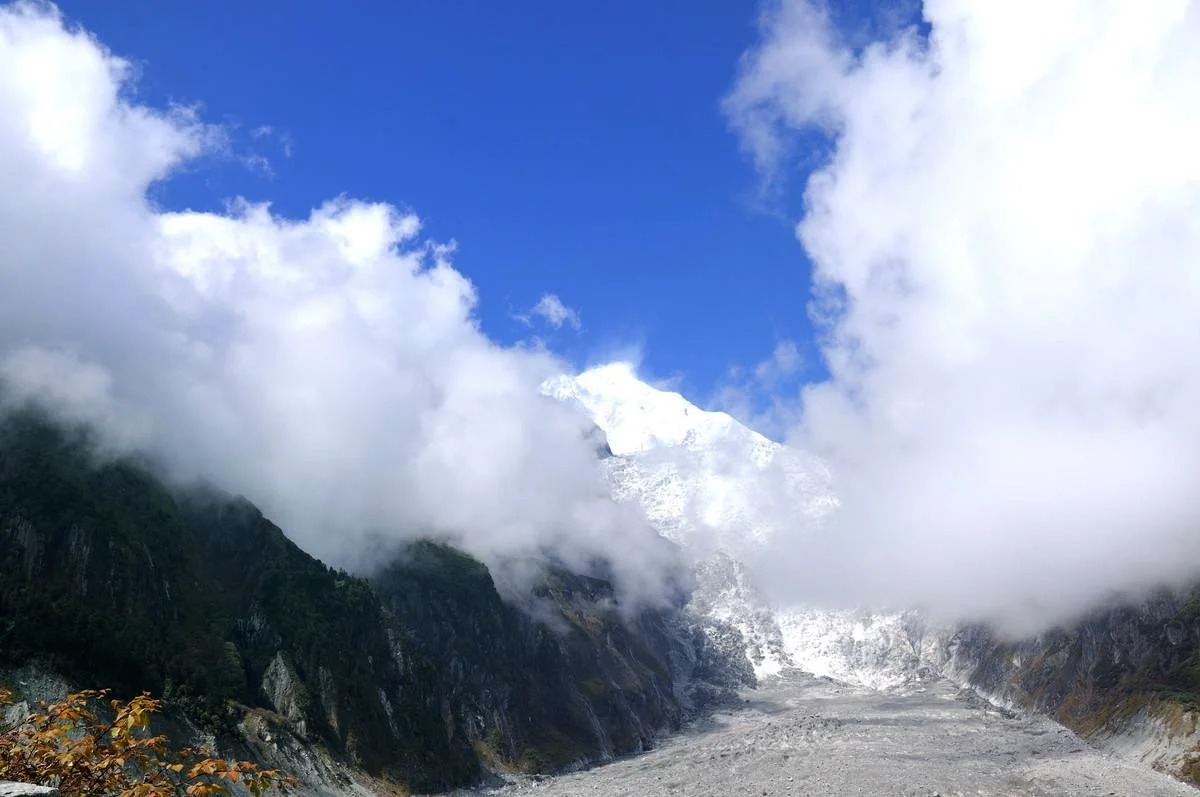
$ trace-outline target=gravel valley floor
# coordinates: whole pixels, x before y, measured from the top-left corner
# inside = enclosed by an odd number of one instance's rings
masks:
[[[462,794],[491,794],[495,797],[542,796],[653,797],[659,795],[826,795],[907,797],[1019,795],[1060,796],[1198,797],[1200,792],[1155,771],[1095,750],[1058,725],[1041,718],[1010,718],[948,684],[933,684],[921,693],[902,696],[882,694],[798,675],[747,692],[743,705],[722,711],[645,754],[586,771],[538,781],[522,781],[500,789]]]

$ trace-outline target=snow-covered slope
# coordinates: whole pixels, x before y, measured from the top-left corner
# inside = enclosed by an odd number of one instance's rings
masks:
[[[676,393],[659,390],[637,379],[630,365],[614,363],[589,370],[576,377],[558,377],[544,387],[551,396],[580,404],[607,436],[609,445],[616,457],[607,464],[616,498],[641,502],[650,520],[663,535],[700,553],[718,549],[735,555],[745,544],[762,544],[776,533],[806,533],[838,504],[829,487],[830,472],[820,459],[784,447],[743,425],[726,413],[703,411]]]
[[[703,411],[677,393],[657,389],[638,379],[631,365],[614,363],[548,382],[544,391],[560,400],[577,402],[605,433],[614,456],[605,463],[615,498],[640,503],[654,528],[695,555],[698,586],[692,605],[699,612],[737,627],[746,639],[748,655],[760,678],[790,667],[882,689],[907,683],[921,672],[925,655],[920,618],[904,613],[835,612],[772,605],[757,587],[744,565],[752,548],[768,544],[774,534],[801,535],[820,533],[822,520],[838,506],[828,467],[818,458],[771,441],[725,413]]]
[[[695,451],[718,440],[737,439],[754,451],[766,453],[773,443],[742,425],[725,413],[703,411],[678,394],[657,389],[639,380],[630,364],[613,363],[591,369],[577,376],[562,376],[545,383],[544,392],[558,399],[577,401],[607,434],[609,444],[614,454],[625,455],[678,446]]]

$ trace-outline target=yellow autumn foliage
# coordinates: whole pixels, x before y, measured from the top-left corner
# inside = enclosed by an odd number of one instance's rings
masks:
[[[61,797],[211,797],[231,794],[230,784],[241,783],[254,796],[276,787],[285,792],[296,780],[275,770],[265,770],[247,761],[227,761],[202,748],[172,750],[165,736],[148,733],[149,717],[160,710],[162,704],[145,693],[128,701],[109,699],[107,690],[89,690],[72,694],[9,725],[0,725],[0,779],[58,787]],[[102,720],[95,709],[107,700],[112,716],[111,722]],[[13,693],[0,687],[0,707],[13,704]]]

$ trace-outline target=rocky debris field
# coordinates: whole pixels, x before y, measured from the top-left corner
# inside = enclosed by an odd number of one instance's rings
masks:
[[[523,779],[501,788],[460,794],[490,794],[496,797],[602,795],[606,797],[650,797],[656,795],[819,795],[901,797],[1000,796],[1197,797],[1198,791],[1149,768],[1096,750],[1049,719],[1011,716],[943,681],[905,695],[886,694],[796,674],[745,693],[743,704],[719,712],[691,729],[668,739],[651,752],[586,771],[541,780]]]

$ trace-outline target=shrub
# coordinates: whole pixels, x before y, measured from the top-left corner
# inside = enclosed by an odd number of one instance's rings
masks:
[[[151,715],[159,711],[162,703],[145,693],[128,701],[107,700],[113,718],[106,723],[94,710],[108,698],[108,690],[88,690],[69,695],[65,699],[37,710],[17,722],[0,727],[0,778],[58,787],[61,797],[211,797],[231,794],[230,784],[241,782],[253,796],[262,794],[276,786],[284,791],[297,781],[274,770],[263,770],[253,763],[220,759],[203,748],[172,750],[165,735],[150,735],[148,726]],[[0,707],[13,704],[12,693],[0,687]]]

